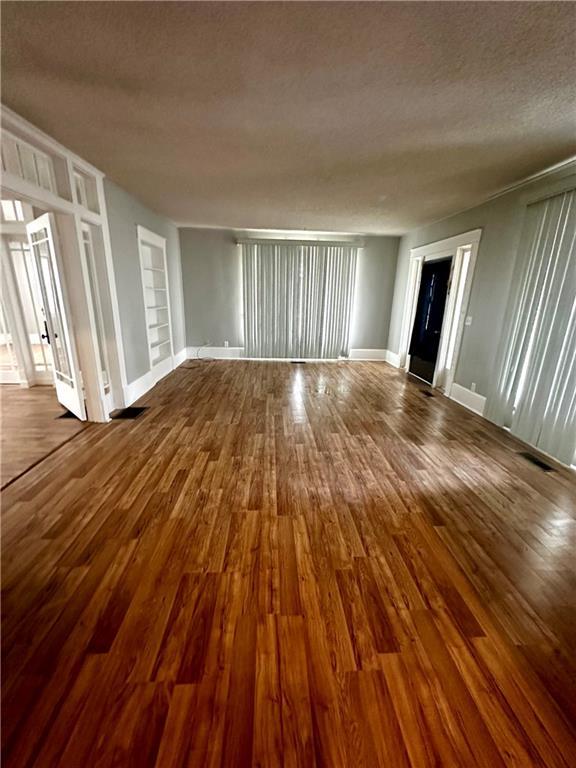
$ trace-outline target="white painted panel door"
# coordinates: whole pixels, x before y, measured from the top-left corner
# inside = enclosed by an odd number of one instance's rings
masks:
[[[57,232],[53,214],[47,213],[26,225],[30,249],[36,265],[44,306],[45,330],[52,352],[55,388],[59,402],[81,420],[87,420],[81,378],[73,336],[71,332],[70,315],[58,243]]]

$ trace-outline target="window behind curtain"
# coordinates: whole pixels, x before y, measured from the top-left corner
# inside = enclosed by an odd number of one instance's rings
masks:
[[[504,353],[497,387],[490,400],[488,414],[496,423],[509,427],[513,434],[567,464],[575,462],[576,435],[576,190],[572,190],[528,206],[517,264],[518,291],[512,303],[512,312],[508,322],[507,345]]]
[[[243,289],[245,350],[247,357],[314,358],[335,358],[349,353],[349,334],[358,247],[353,245],[282,243],[243,243]]]

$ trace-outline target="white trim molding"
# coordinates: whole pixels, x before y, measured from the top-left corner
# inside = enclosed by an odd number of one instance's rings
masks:
[[[187,348],[184,347],[178,352],[173,355],[174,369],[183,363],[187,358]]]
[[[432,386],[437,387],[443,386],[446,391],[450,390],[456,370],[463,334],[466,315],[470,298],[482,228],[480,228],[410,249],[409,262],[401,332],[399,359],[400,366],[409,371],[409,345],[417,306],[423,263],[444,258],[452,258],[451,273],[438,353]]]
[[[71,316],[76,316],[70,330],[71,337],[78,337],[77,346],[81,352],[81,364],[88,418],[93,421],[107,422],[110,408],[123,406],[124,389],[127,385],[120,321],[103,185],[104,174],[6,106],[1,105],[2,129],[17,142],[27,146],[39,156],[45,157],[49,163],[50,182],[45,184],[38,178],[30,180],[15,163],[2,175],[1,186],[3,197],[18,199],[54,214],[57,218],[62,249],[63,271],[68,277],[68,298],[71,305]],[[83,250],[82,224],[92,225],[97,233],[97,251],[103,251],[103,259],[97,261],[102,264],[103,278],[101,289],[105,291],[111,307],[111,318],[105,300],[103,314],[114,331],[107,346],[109,362],[109,380],[112,396],[104,392],[98,352],[98,331],[95,320],[96,315],[88,274],[80,254]],[[85,196],[79,196],[76,183],[78,176],[83,178]]]
[[[396,368],[400,368],[401,359],[400,358],[400,354],[390,350],[386,350],[386,361],[391,365]]]
[[[387,350],[385,349],[372,349],[354,348],[356,349],[350,349],[348,360],[363,360],[367,361],[386,360]]]
[[[131,405],[153,388],[156,383],[155,376],[152,371],[148,371],[137,379],[127,384],[124,388],[124,407],[128,407]]]
[[[453,383],[450,390],[449,398],[453,400],[466,408],[480,416],[483,416],[487,398],[475,392],[456,383]]]
[[[386,349],[370,349],[356,348],[354,349],[350,349],[349,360],[368,361],[377,361],[381,360],[389,363],[395,367],[399,367],[399,356],[398,354]]]
[[[143,296],[143,302],[146,320],[146,329],[150,367],[155,373],[157,380],[163,377],[173,369],[173,343],[170,295],[167,264],[167,255],[166,238],[138,224],[136,227]],[[158,311],[165,312],[166,316],[166,322],[162,317],[161,321],[163,328],[168,327],[168,338],[154,339],[155,334],[158,330]],[[145,246],[151,252],[152,247],[161,253],[161,262],[147,263],[145,252]],[[167,345],[167,353],[156,360],[153,355],[154,350],[164,350]],[[164,306],[157,306],[159,299]],[[159,276],[159,285],[155,276]],[[150,255],[151,261],[154,256]]]
[[[493,201],[505,195],[525,187],[542,180],[553,174],[562,173],[568,174],[576,170],[576,156],[572,156],[564,160],[559,162],[503,187],[486,197],[479,198],[478,201],[470,205],[463,209],[459,209],[441,218],[425,222],[420,226],[427,227],[448,220],[480,206]]]
[[[135,380],[127,384],[124,388],[124,408],[131,405],[148,392],[163,378],[184,362],[187,358],[187,349],[183,348],[172,357],[162,363],[170,363],[170,367],[164,365],[160,371],[161,365],[156,366],[154,370],[150,370]]]
[[[204,359],[208,358],[219,359],[244,359],[244,347],[203,346],[191,346],[186,348],[186,355],[187,359]]]
[[[187,359],[204,359],[208,358],[219,359],[271,360],[288,361],[293,358],[246,358],[244,352],[244,347],[202,346],[191,346],[186,349]],[[365,349],[358,348],[350,350],[349,358],[327,359],[317,359],[305,358],[310,362],[332,362],[355,361],[385,361],[395,367],[399,367],[399,355],[387,349]]]
[[[410,253],[411,257],[428,259],[436,254],[443,255],[445,251],[455,250],[462,246],[478,244],[480,241],[482,229],[478,228],[441,240],[428,243],[411,249]]]

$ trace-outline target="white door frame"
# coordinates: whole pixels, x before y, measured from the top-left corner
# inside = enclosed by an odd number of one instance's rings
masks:
[[[65,270],[68,274],[68,285],[74,318],[74,332],[76,336],[89,419],[93,421],[108,421],[111,407],[120,408],[125,406],[127,381],[117,297],[103,183],[104,174],[8,108],[2,105],[3,129],[53,160],[58,165],[49,189],[4,169],[0,190],[2,198],[23,200],[45,211],[54,212],[58,221],[61,240],[65,241],[64,254]],[[102,235],[103,262],[106,272],[110,304],[106,311],[106,318],[114,332],[108,347],[112,397],[107,397],[103,390],[95,346],[93,340],[95,336],[94,315],[80,252],[82,247],[81,222],[92,224]],[[80,199],[77,193],[74,176],[79,171],[85,175],[93,189],[92,200]]]
[[[482,233],[482,229],[475,229],[458,235],[411,249],[408,270],[408,276],[401,333],[400,350],[400,367],[409,370],[409,348],[420,286],[423,262],[452,257],[451,272],[437,359],[432,386],[443,388],[446,395],[450,395],[459,355],[463,331],[473,278],[479,244]],[[447,359],[450,346],[453,350],[451,360]]]

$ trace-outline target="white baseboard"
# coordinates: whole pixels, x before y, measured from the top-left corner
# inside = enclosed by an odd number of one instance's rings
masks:
[[[124,407],[128,407],[149,391],[156,383],[155,377],[152,371],[148,371],[137,379],[131,382],[124,387]]]
[[[391,365],[397,368],[400,368],[401,361],[400,354],[393,352],[389,350],[386,350],[386,361]]]
[[[174,357],[170,357],[153,366],[152,372],[154,379],[154,383],[156,383],[167,375],[172,372],[176,366]]]
[[[244,347],[203,346],[186,347],[186,358],[189,359],[205,358],[224,359],[240,359],[244,358]]]
[[[387,349],[369,349],[356,348],[350,349],[349,356],[349,360],[362,360],[367,361],[386,360]]]
[[[356,348],[350,350],[349,360],[353,360],[374,361],[383,360],[398,368],[399,366],[399,355],[387,349],[368,349]]]
[[[466,408],[481,416],[483,416],[487,398],[462,386],[454,382],[451,387],[449,397]]]
[[[243,347],[234,347],[204,346],[200,347],[194,346],[186,349],[188,359],[204,358],[225,359],[245,359]],[[351,349],[348,360],[367,361],[371,361],[384,360],[399,368],[399,355],[388,350],[384,349]],[[331,362],[328,360],[318,360],[318,362]],[[273,358],[261,358],[271,360]],[[310,358],[310,362],[314,361]]]
[[[183,348],[171,358],[167,359],[155,367],[124,387],[124,407],[130,406],[155,386],[158,381],[166,376],[187,359],[187,349]]]
[[[187,358],[187,348],[183,347],[179,352],[175,354],[173,358],[174,362],[174,368],[175,368],[182,364]]]

